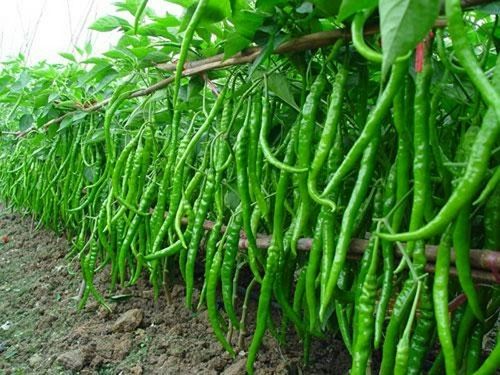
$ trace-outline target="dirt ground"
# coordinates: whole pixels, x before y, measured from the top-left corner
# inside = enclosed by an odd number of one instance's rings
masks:
[[[8,212],[0,206],[0,374],[224,374],[229,375],[244,374],[246,355],[242,350],[234,360],[223,350],[214,337],[205,310],[195,314],[184,307],[184,288],[179,284],[172,286],[173,302],[167,303],[164,296],[154,304],[151,287],[144,281],[133,288],[115,291],[112,295],[106,291],[107,285],[103,275],[97,277],[96,284],[110,301],[112,313],[106,311],[91,299],[83,311],[76,309],[81,280],[76,259],[72,261],[65,258],[69,248],[69,242],[49,231],[33,229],[34,225],[29,218]],[[285,346],[280,346],[274,338],[267,336],[255,366],[257,374],[346,374],[351,360],[340,343],[331,340],[314,342],[311,351],[311,365],[305,368],[302,361],[302,344],[292,335]],[[255,314],[255,303],[250,308],[250,315]],[[250,336],[245,339],[248,345]]]

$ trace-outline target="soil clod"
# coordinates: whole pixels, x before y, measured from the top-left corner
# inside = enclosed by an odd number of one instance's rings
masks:
[[[131,309],[122,314],[116,321],[113,326],[112,329],[113,332],[131,332],[138,328],[142,322],[144,317],[144,312],[140,309]]]
[[[61,366],[68,370],[79,371],[84,367],[86,357],[84,352],[79,349],[68,351],[59,355],[56,360]]]

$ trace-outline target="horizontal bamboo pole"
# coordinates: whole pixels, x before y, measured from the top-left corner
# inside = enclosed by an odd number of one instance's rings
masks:
[[[344,39],[349,40],[351,37],[350,31],[345,29],[339,29],[335,30],[318,32],[302,36],[285,42],[277,47],[272,54],[284,54],[320,48],[333,44],[339,39]],[[235,65],[248,63],[256,59],[263,50],[263,47],[251,47],[225,60],[224,59],[224,54],[220,54],[203,59],[187,62],[184,65],[184,72],[191,74],[199,73],[204,71],[222,68]],[[491,0],[461,0],[462,8],[468,8],[475,6],[492,2]],[[163,63],[157,64],[157,68],[167,71],[175,71],[177,66],[176,62],[172,63]],[[379,32],[379,25],[372,25],[364,29],[364,34],[368,36]],[[447,26],[446,19],[437,19],[433,28],[443,28]]]
[[[500,251],[496,251],[483,249],[470,249],[470,262],[472,270],[472,276],[476,281],[490,283],[500,283]],[[361,239],[353,239],[350,244],[349,251],[350,258],[360,258],[363,254],[368,245],[369,240]],[[426,267],[426,271],[434,273],[435,267],[434,263],[437,257],[437,251],[438,247],[434,245],[427,245],[425,249],[425,256],[429,262]],[[256,239],[258,249],[267,250],[271,242],[271,235],[257,234]],[[302,251],[310,251],[312,244],[312,238],[300,238],[297,244],[297,250]],[[248,241],[244,232],[240,232],[239,249],[244,250],[248,249]],[[212,230],[215,224],[211,221],[204,221],[203,228],[208,231]],[[451,264],[455,265],[456,258],[454,248],[451,251]],[[450,274],[456,277],[457,273],[456,267],[450,267]],[[182,218],[182,224],[187,225],[187,218]],[[396,255],[401,257],[400,251],[396,250]],[[224,225],[220,232],[225,232],[226,228]]]
[[[191,76],[212,70],[249,63],[255,60],[262,53],[262,48],[258,47],[252,47],[225,60],[222,53],[209,58],[188,62],[184,65],[183,76]],[[350,39],[350,31],[343,29],[334,30],[314,33],[295,38],[285,42],[276,48],[272,54],[284,54],[320,48],[330,45],[341,39]],[[91,112],[99,110],[109,103],[110,97],[90,106],[66,113],[49,121],[37,129],[33,126],[23,131],[17,132],[0,132],[0,134],[11,135],[21,138],[38,129],[46,130],[52,125],[58,124],[68,117],[80,112]],[[168,86],[174,81],[174,77],[170,76],[146,88],[137,90],[130,95],[129,99],[145,96],[149,95]],[[177,63],[165,63],[156,65],[159,69],[167,71],[172,71],[176,69]],[[466,7],[473,5],[489,3],[492,0],[467,0],[462,2],[463,6]],[[377,25],[368,26],[364,31],[365,35],[371,35],[376,33],[380,30]],[[438,19],[433,27],[438,28],[446,27],[446,20],[442,19]]]

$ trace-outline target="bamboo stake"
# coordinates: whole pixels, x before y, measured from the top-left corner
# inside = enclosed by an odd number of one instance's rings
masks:
[[[470,262],[472,269],[472,276],[475,280],[490,283],[500,283],[500,251],[496,251],[484,249],[470,249]],[[368,245],[369,240],[361,239],[353,239],[350,244],[349,255],[352,258],[360,258],[363,254]],[[262,250],[267,250],[271,242],[271,235],[257,234],[256,239],[257,247]],[[437,255],[437,250],[438,246],[432,245],[427,245],[425,249],[425,256],[429,262],[435,262]],[[312,244],[313,238],[302,238],[298,240],[297,247],[298,251],[310,251]],[[248,249],[248,241],[243,230],[240,234],[239,249],[244,250]],[[208,231],[212,230],[215,224],[211,221],[204,221],[203,228]],[[433,273],[435,268],[434,263],[428,263],[425,271]],[[451,264],[455,265],[456,258],[454,248],[451,251]],[[456,267],[450,267],[450,274],[456,276],[457,272]],[[187,218],[182,218],[182,224],[187,226]],[[396,250],[395,254],[399,257],[401,257],[400,251]],[[225,232],[227,226],[222,226],[221,232]]]

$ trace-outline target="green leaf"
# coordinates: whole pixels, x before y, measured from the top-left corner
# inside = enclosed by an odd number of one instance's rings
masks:
[[[219,22],[231,16],[231,4],[229,0],[209,0],[204,12],[200,21],[200,25],[210,24],[212,23]]]
[[[55,101],[55,100],[60,98],[60,94],[58,92],[54,92],[50,94],[48,98],[48,102],[51,102]]]
[[[34,120],[32,115],[30,114],[25,114],[20,118],[19,123],[19,127],[20,131],[24,131],[31,127],[33,124]]]
[[[82,62],[82,63],[87,64],[108,64],[108,62],[106,59],[98,57],[92,57],[87,59],[83,61]]]
[[[234,55],[242,50],[248,46],[252,41],[237,33],[231,33],[224,43],[224,60]]]
[[[230,209],[233,210],[237,209],[238,205],[240,204],[240,200],[237,194],[231,190],[228,190],[224,197],[224,205]]]
[[[168,0],[168,2],[179,5],[185,8],[189,8],[191,6],[195,3],[195,0]]]
[[[84,111],[80,112],[79,112],[73,115],[73,121],[77,122],[78,121],[82,120],[83,119],[87,116],[88,112],[82,112]]]
[[[477,10],[491,15],[500,15],[500,1],[496,1],[488,4],[486,4],[477,8]]]
[[[10,88],[12,92],[17,93],[21,91],[25,88],[26,88],[30,81],[31,81],[31,77],[29,73],[25,71],[23,71],[20,75],[18,79]]]
[[[266,11],[271,11],[275,6],[284,4],[288,2],[288,0],[257,0],[255,7],[261,10]]]
[[[86,117],[88,113],[86,112],[81,111],[74,114],[70,116],[65,117],[62,121],[58,129],[58,132],[60,132],[66,128],[85,118]]]
[[[105,131],[102,128],[96,129],[90,137],[83,143],[88,144],[93,144],[103,142],[104,142],[105,137],[104,132]]]
[[[131,61],[133,62],[137,60],[136,56],[128,49],[118,47],[104,53],[103,54],[104,56],[109,57],[113,59]]]
[[[135,15],[139,6],[139,0],[124,0],[126,1],[118,2],[114,3],[114,4],[118,10],[123,11],[128,11],[132,16],[136,16]]]
[[[272,74],[268,79],[268,86],[271,91],[285,102],[298,111],[300,110],[292,94],[288,81],[284,75],[280,74]]]
[[[118,41],[116,47],[124,48],[133,47],[147,46],[148,43],[142,43],[141,39],[138,37],[134,35],[123,35]]]
[[[372,8],[376,6],[379,0],[343,0],[340,6],[339,15],[338,14],[339,21],[342,21],[354,14],[363,10],[366,9]]]
[[[257,57],[249,68],[248,73],[248,79],[250,79],[254,72],[261,64],[264,61],[271,55],[275,47],[276,42],[275,35],[276,34],[272,33],[269,39],[261,52]]]
[[[115,73],[115,71],[107,61],[97,63],[90,71],[78,78],[78,80],[81,86],[85,85],[94,80],[98,82],[108,75]]]
[[[170,54],[165,53],[160,51],[154,51],[149,53],[142,58],[141,63],[145,65],[151,65],[167,61],[170,59]]]
[[[165,28],[177,27],[179,26],[181,22],[178,17],[175,16],[170,14],[166,14],[165,16],[161,17],[153,17],[153,24]]]
[[[252,39],[257,31],[262,25],[264,19],[262,15],[249,10],[243,10],[236,12],[231,20],[238,34],[243,36],[248,39]],[[234,32],[231,29],[230,32]]]
[[[66,116],[61,122],[59,127],[57,131],[59,132],[63,132],[62,131],[70,126],[74,123],[73,121],[73,117],[71,116]]]
[[[0,92],[7,88],[9,84],[12,80],[12,77],[7,75],[0,77]]]
[[[64,58],[73,62],[77,62],[77,61],[74,55],[70,53],[67,53],[63,52],[58,54],[60,55],[60,56]]]
[[[43,92],[39,94],[34,96],[34,104],[36,108],[39,108],[44,106],[47,105],[47,104],[49,100],[49,95],[50,94]]]
[[[248,9],[249,9],[249,5],[247,0],[230,0],[231,6],[233,13],[233,18],[235,14],[243,10]]]
[[[96,31],[103,32],[108,32],[116,29],[121,27],[127,30],[131,28],[131,25],[124,19],[119,17],[113,16],[105,16],[96,20],[89,28]]]
[[[85,52],[87,55],[91,55],[92,51],[93,51],[93,47],[91,42],[89,41],[88,40],[84,47]]]
[[[434,23],[439,13],[440,2],[433,0],[380,0],[379,6],[380,20],[380,25],[382,40],[383,52],[382,75],[384,77],[390,67],[398,57],[403,56],[415,48],[418,43],[427,35]]]
[[[315,7],[320,13],[323,16],[330,17],[336,15],[339,11],[341,0],[311,0]]]

